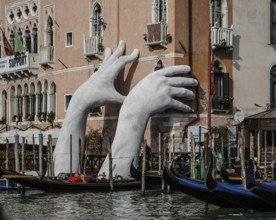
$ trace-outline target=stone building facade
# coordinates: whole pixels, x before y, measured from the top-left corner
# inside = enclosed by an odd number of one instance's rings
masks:
[[[126,54],[130,54],[135,47],[140,50],[140,57],[135,63],[127,65],[115,81],[116,87],[120,93],[127,95],[136,84],[148,74],[158,69],[174,65],[190,65],[192,70],[190,76],[199,79],[199,87],[195,91],[198,100],[194,101],[181,100],[193,107],[194,112],[184,113],[169,109],[152,117],[149,121],[145,134],[145,138],[152,147],[158,148],[158,136],[159,132],[174,136],[177,149],[186,144],[187,130],[188,126],[207,126],[209,96],[208,96],[210,69],[214,70],[212,75],[217,97],[233,96],[232,63],[233,34],[232,23],[232,0],[212,0],[208,1],[192,0],[141,0],[137,1],[121,0],[84,0],[80,1],[68,0],[2,0],[0,4],[0,26],[11,45],[16,50],[14,29],[19,35],[26,50],[25,54],[6,56],[4,48],[4,40],[1,35],[1,47],[0,70],[1,79],[0,88],[0,119],[11,129],[16,126],[24,129],[31,125],[44,129],[48,126],[47,116],[51,115],[54,119],[54,125],[61,126],[66,113],[66,109],[75,90],[93,74],[100,66],[104,57],[104,49],[109,47],[115,50],[119,41],[123,39],[126,43]],[[98,129],[102,132],[105,146],[108,138],[114,136],[120,105],[111,104],[97,109],[92,109],[87,121],[87,132]],[[233,125],[232,114],[232,105],[224,107],[219,106],[215,97],[212,107],[212,124],[217,125]]]

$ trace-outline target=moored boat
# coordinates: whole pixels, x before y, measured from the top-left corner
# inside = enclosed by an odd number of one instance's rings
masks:
[[[249,160],[249,163],[246,172],[246,183],[248,190],[254,194],[267,203],[268,203],[273,206],[276,207],[276,181],[266,182],[258,182],[255,180],[254,173],[254,167],[253,160]]]
[[[166,164],[163,173],[163,177],[166,183],[168,184],[172,187],[186,194],[204,202],[212,204],[217,206],[229,208],[236,208],[240,207],[236,204],[226,200],[225,199],[210,191],[207,187],[203,181],[195,180],[191,179],[187,177],[180,177],[176,174],[175,173],[172,167]]]
[[[243,184],[235,184],[235,185],[228,183],[223,183],[215,180],[212,175],[212,163],[209,167],[206,180],[206,185],[211,192],[222,198],[223,198],[228,201],[235,204],[241,208],[246,209],[253,209],[263,211],[267,211],[276,210],[273,206],[259,198],[259,197],[248,190],[243,188]]]
[[[161,186],[162,184],[162,175],[159,175],[158,172],[152,173],[154,172],[146,172],[145,175],[145,184],[151,187]],[[130,171],[131,176],[138,181],[141,181],[142,179],[142,174],[141,170],[135,167],[134,164],[134,159],[131,164]]]
[[[48,192],[70,192],[93,191],[110,191],[110,181],[103,181],[96,179],[90,181],[86,183],[82,182],[70,182],[67,180],[59,180],[41,179],[36,177],[19,174],[16,174],[10,171],[0,168],[0,172],[5,178],[22,185],[23,186],[32,188]],[[141,183],[133,179],[128,179],[126,180],[114,181],[113,186],[114,184],[114,190],[121,190],[140,189]]]
[[[231,173],[227,171],[224,165],[225,164],[223,164],[220,171],[221,177],[225,182],[235,185],[236,184],[240,184],[242,183],[242,179],[241,176],[235,173]]]

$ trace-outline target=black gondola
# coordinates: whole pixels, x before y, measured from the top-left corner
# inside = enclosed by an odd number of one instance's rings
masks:
[[[146,172],[145,175],[145,184],[151,187],[160,186],[162,185],[162,176],[157,173],[152,173]],[[140,170],[134,166],[134,159],[131,164],[130,173],[132,177],[138,181],[141,181],[142,179],[142,174],[141,170]]]
[[[276,181],[268,182],[258,182],[255,180],[254,173],[254,169],[253,160],[249,160],[249,163],[246,172],[246,183],[248,190],[249,190],[254,194],[261,198],[264,201],[275,207],[276,207]]]
[[[163,177],[166,183],[170,185],[172,187],[186,194],[204,202],[212,204],[217,206],[229,208],[238,208],[239,206],[220,197],[210,191],[206,186],[203,181],[194,180],[187,177],[179,177],[174,171],[172,167],[172,166],[165,165],[165,167],[163,173]]]
[[[225,182],[235,185],[236,184],[240,184],[242,183],[242,179],[241,176],[238,175],[234,173],[229,173],[226,169],[224,165],[223,164],[220,171],[221,177]]]
[[[223,198],[228,201],[235,204],[241,208],[246,209],[253,209],[263,211],[267,211],[276,210],[275,207],[274,207],[269,204],[265,202],[257,196],[249,191],[249,190],[244,189],[242,184],[231,185],[233,184],[219,182],[214,179],[212,175],[212,163],[209,167],[206,180],[206,185],[211,192],[222,198]]]
[[[5,178],[22,185],[23,186],[32,188],[48,192],[70,192],[93,191],[110,191],[110,182],[101,182],[97,180],[90,182],[86,183],[80,182],[70,182],[66,180],[54,180],[42,179],[35,177],[20,174],[16,174],[10,171],[4,169],[0,167],[0,174],[4,176]],[[141,187],[141,183],[133,179],[128,179],[130,180],[114,181],[114,190],[123,190],[138,189]]]

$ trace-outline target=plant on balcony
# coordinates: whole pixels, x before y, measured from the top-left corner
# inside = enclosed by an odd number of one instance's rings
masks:
[[[34,121],[35,115],[33,114],[29,114],[24,118],[28,121]]]
[[[16,122],[17,116],[18,115],[13,115],[12,120],[14,122]]]
[[[1,120],[0,119],[0,124],[6,124],[6,117],[3,116]]]
[[[20,113],[17,117],[18,122],[22,122],[22,115]]]
[[[221,96],[223,97],[218,97],[217,100],[218,105],[220,109],[229,110],[231,106],[233,101],[233,97],[227,96]]]
[[[47,121],[52,124],[53,124],[53,123],[55,119],[55,114],[52,110],[51,112],[48,112],[47,115]]]

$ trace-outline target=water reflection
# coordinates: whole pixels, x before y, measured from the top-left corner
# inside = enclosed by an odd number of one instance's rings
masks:
[[[10,220],[47,220],[51,220],[64,219],[69,220],[78,218],[83,220],[92,219],[153,219],[275,219],[276,213],[266,213],[250,211],[248,212],[238,209],[224,209],[209,205],[209,213],[205,213],[204,203],[190,197],[182,193],[173,191],[169,194],[163,194],[159,190],[147,191],[146,196],[141,196],[140,191],[131,191],[100,193],[74,193],[62,194],[44,193],[40,191],[30,190],[23,195],[7,192],[0,192],[0,203],[3,209]]]

